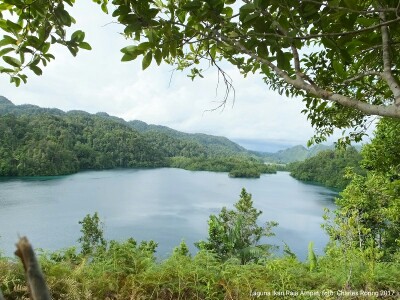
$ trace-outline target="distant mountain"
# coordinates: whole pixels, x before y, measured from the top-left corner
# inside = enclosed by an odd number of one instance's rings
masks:
[[[178,131],[165,126],[149,124],[139,120],[128,121],[128,125],[140,132],[149,134],[153,133],[165,134],[171,137],[176,138],[180,140],[184,140],[198,143],[203,146],[209,151],[213,152],[215,154],[244,154],[248,155],[249,151],[243,147],[225,137],[220,136],[216,136],[199,133],[190,134]]]
[[[121,118],[110,115],[104,112],[99,112],[94,115],[84,111],[76,110],[65,112],[59,109],[53,108],[44,108],[34,105],[28,104],[20,105],[16,105],[6,98],[0,95],[0,115],[13,114],[18,116],[25,115],[38,115],[45,114],[57,116],[71,116],[84,117],[95,116],[103,118],[109,121],[113,121],[129,127],[140,133],[148,143],[167,154],[168,157],[178,156],[193,157],[197,156],[238,155],[242,155],[249,156],[250,154],[246,149],[225,137],[209,135],[199,133],[191,134],[178,131],[165,126],[148,124],[142,121],[136,120],[128,122]]]
[[[29,104],[17,105],[13,104],[11,101],[6,98],[2,96],[0,96],[0,115],[4,115],[10,113],[17,115],[27,114],[34,115],[46,113],[53,115],[57,115],[59,116],[65,114],[62,110],[54,108],[44,108],[34,105]]]
[[[315,155],[324,150],[333,149],[335,146],[317,145],[309,148],[299,145],[282,150],[274,153],[268,152],[260,152],[248,150],[225,137],[209,135],[200,133],[191,134],[182,132],[165,126],[149,124],[140,120],[126,121],[124,119],[110,115],[105,112],[99,112],[94,115],[84,111],[76,110],[65,112],[59,109],[53,108],[44,108],[34,105],[27,104],[21,105],[16,105],[6,98],[0,95],[0,116],[5,114],[24,115],[37,115],[46,114],[56,116],[67,116],[86,117],[95,116],[127,126],[141,134],[148,144],[164,153],[167,157],[182,156],[187,157],[210,156],[228,156],[233,155],[250,156],[263,159],[265,162],[274,163],[288,163],[298,161],[302,161]]]
[[[318,154],[320,152],[326,150],[334,149],[334,145],[329,146],[325,145],[316,145],[312,147],[308,148],[301,145],[298,145],[279,151],[275,153],[259,153],[258,155],[263,158],[266,162],[279,163],[289,163],[299,161],[303,161]]]

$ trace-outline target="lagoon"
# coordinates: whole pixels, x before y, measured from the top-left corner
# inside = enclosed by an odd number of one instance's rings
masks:
[[[218,214],[223,206],[231,208],[238,199],[242,187],[252,194],[255,207],[263,211],[259,221],[277,221],[280,225],[274,230],[276,236],[266,241],[280,247],[280,254],[283,248],[284,242],[302,259],[306,257],[308,243],[313,240],[317,254],[322,254],[328,238],[322,228],[324,208],[334,209],[335,205],[333,200],[337,193],[325,187],[304,183],[293,178],[286,172],[262,175],[260,179],[229,178],[227,173],[204,172],[169,168],[157,169],[131,169],[96,171],[87,171],[68,176],[0,179],[0,249],[6,256],[11,256],[18,236],[27,236],[35,248],[42,248],[46,250],[55,250],[76,245],[80,234],[80,226],[78,222],[84,218],[86,214],[92,214],[97,211],[105,226],[105,239],[123,240],[132,237],[139,241],[152,239],[158,243],[157,256],[161,258],[166,257],[184,238],[192,252],[196,251],[193,243],[206,238],[208,228],[207,221],[210,214]]]

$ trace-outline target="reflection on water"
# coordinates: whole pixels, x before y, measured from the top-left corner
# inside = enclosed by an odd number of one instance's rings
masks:
[[[27,235],[36,247],[52,250],[74,245],[81,234],[78,222],[88,213],[92,214],[97,211],[105,223],[105,234],[107,239],[123,240],[131,236],[138,240],[152,239],[159,243],[158,252],[160,257],[166,256],[183,239],[187,242],[191,250],[195,251],[193,243],[207,237],[207,221],[210,214],[217,214],[223,206],[231,208],[238,199],[242,187],[252,194],[255,207],[263,211],[260,221],[274,220],[279,222],[275,238],[268,240],[283,248],[283,241],[302,258],[306,257],[307,246],[310,241],[314,242],[318,253],[322,253],[328,238],[320,227],[324,207],[334,208],[333,198],[338,194],[321,186],[305,184],[294,179],[285,172],[280,172],[275,175],[263,175],[259,180],[247,179],[229,178],[226,173],[194,172],[176,169],[161,169],[93,171],[83,172],[70,176],[38,178],[10,179],[0,181],[0,247],[7,255],[11,255],[18,235]]]

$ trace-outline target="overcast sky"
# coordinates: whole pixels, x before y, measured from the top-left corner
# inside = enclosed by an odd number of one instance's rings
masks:
[[[217,73],[212,69],[208,70],[204,79],[197,79],[193,82],[187,77],[185,72],[172,72],[173,68],[165,64],[158,68],[155,63],[145,71],[141,71],[141,58],[133,62],[122,62],[120,49],[132,43],[119,34],[122,28],[115,24],[109,24],[113,18],[102,13],[99,7],[87,1],[79,1],[71,13],[77,21],[74,29],[82,29],[86,34],[86,40],[92,45],[93,51],[81,50],[77,57],[73,57],[66,48],[57,48],[52,52],[57,57],[43,70],[44,74],[40,76],[29,74],[28,83],[17,88],[10,84],[6,76],[0,75],[0,94],[6,97],[16,104],[33,104],[45,107],[55,107],[66,111],[77,109],[95,113],[101,111],[129,120],[137,119],[153,124],[164,125],[185,132],[197,132],[225,136],[249,148],[262,151],[272,151],[292,145],[303,144],[312,136],[313,130],[304,115],[299,112],[305,107],[299,99],[290,99],[270,90],[262,81],[262,76],[258,74],[244,78],[232,67],[227,65],[225,70],[232,78],[236,93],[234,106],[231,99],[224,110],[207,111],[218,106],[224,95],[222,89],[216,95]]]

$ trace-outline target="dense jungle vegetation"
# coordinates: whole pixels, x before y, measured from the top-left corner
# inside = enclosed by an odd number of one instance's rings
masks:
[[[254,208],[251,194],[243,189],[233,208],[223,208],[218,215],[211,215],[208,222],[208,238],[195,244],[200,251],[193,255],[189,253],[187,245],[183,242],[175,248],[167,259],[160,261],[154,255],[157,245],[156,241],[146,241],[139,243],[133,238],[123,241],[106,241],[103,236],[103,225],[97,213],[87,216],[80,222],[82,235],[78,247],[40,255],[40,262],[54,299],[253,299],[257,298],[336,299],[340,298],[363,299],[398,299],[400,290],[400,176],[399,134],[400,120],[382,119],[378,125],[374,140],[362,149],[364,174],[356,174],[350,168],[345,175],[351,180],[337,201],[338,209],[325,215],[324,227],[331,238],[323,256],[316,256],[310,242],[308,259],[301,262],[289,248],[283,249],[283,256],[273,256],[274,245],[268,244],[268,238],[274,234],[274,228],[279,225],[272,221],[264,222],[261,211]],[[25,299],[28,294],[21,266],[14,259],[0,257],[0,287],[6,299]]]
[[[345,149],[327,150],[318,153],[317,155],[300,162],[294,162],[287,165],[287,170],[289,170],[294,178],[305,181],[317,182],[326,186],[343,189],[348,185],[351,179],[345,176],[347,168],[352,168],[356,174],[365,174],[365,172],[360,165],[362,158],[361,154],[353,147],[349,147]]]
[[[249,177],[258,178],[263,173],[276,173],[276,168],[273,166],[260,163],[260,161],[254,158],[245,156],[243,157],[236,156],[234,157],[218,157],[206,159],[202,158],[175,157],[171,159],[171,166],[188,170],[203,170],[221,172],[229,172],[229,177]]]
[[[71,174],[80,170],[97,169],[148,167],[175,167],[193,170],[221,171],[226,172],[234,171],[233,175],[237,177],[259,177],[261,173],[274,172],[274,168],[265,166],[259,158],[255,158],[242,147],[223,137],[218,137],[201,134],[185,134],[166,127],[151,125],[138,121],[127,122],[122,119],[110,116],[105,113],[99,113],[95,115],[80,111],[72,111],[65,113],[57,109],[46,109],[31,105],[15,106],[3,96],[0,101],[0,176],[38,176]]]

